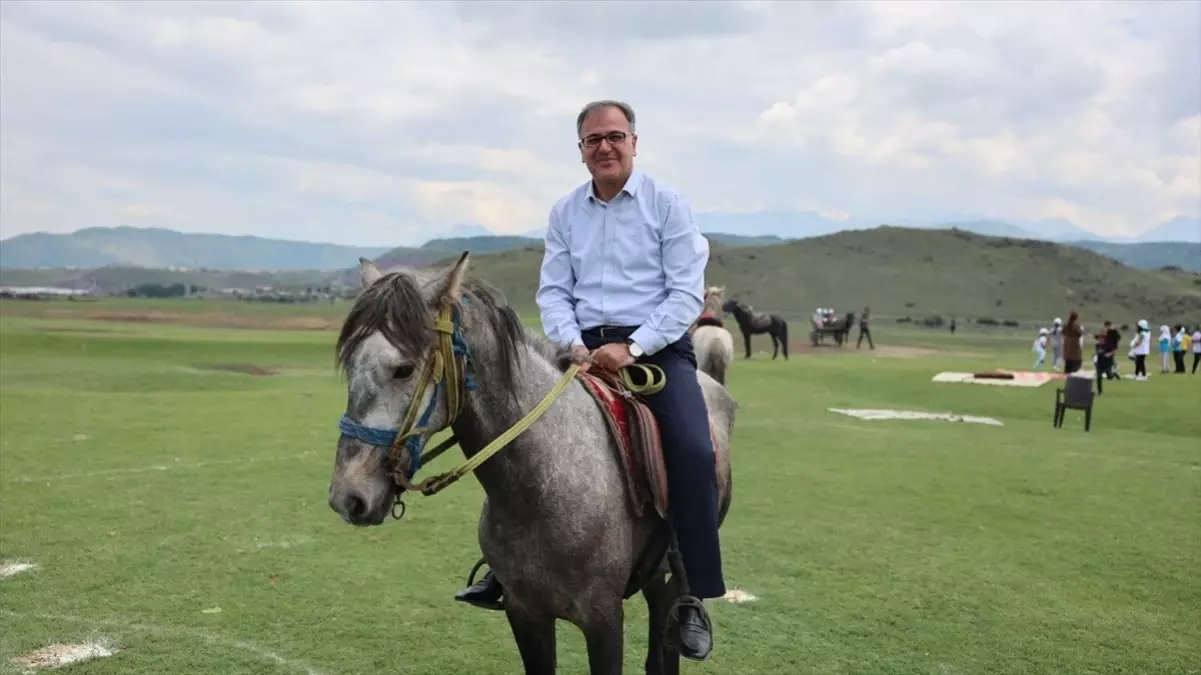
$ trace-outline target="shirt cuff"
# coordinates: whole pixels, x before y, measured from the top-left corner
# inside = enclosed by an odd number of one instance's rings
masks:
[[[653,331],[648,328],[644,325],[635,330],[629,337],[629,340],[635,343],[642,348],[644,355],[651,355],[662,349],[663,345]]]

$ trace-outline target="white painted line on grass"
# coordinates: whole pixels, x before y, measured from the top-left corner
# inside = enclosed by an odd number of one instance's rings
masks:
[[[962,415],[951,413],[935,413],[916,411],[878,409],[845,409],[829,408],[828,411],[866,420],[929,420],[972,423],[999,426],[1003,425],[1001,421],[988,417]]]
[[[29,614],[0,609],[0,615],[16,618],[32,618],[42,620],[81,623],[162,635],[191,637],[208,643],[241,650],[295,672],[301,672],[307,675],[323,675],[322,671],[298,659],[288,658],[249,642],[221,637],[213,634],[189,628],[135,623],[111,619],[98,619],[69,615],[35,613]]]
[[[111,656],[117,652],[116,648],[110,647],[105,640],[79,644],[71,644],[55,643],[26,653],[19,657],[14,657],[11,661],[28,669],[23,672],[31,674],[35,673],[37,669],[52,669],[92,659]]]
[[[80,478],[88,478],[108,476],[112,479],[131,475],[158,472],[198,469],[216,466],[280,462],[289,462],[313,456],[316,451],[307,451],[297,455],[262,458],[251,457],[239,459],[205,461],[192,464],[181,464],[177,458],[174,464],[158,464],[149,466],[99,470],[86,472],[40,476],[18,476],[10,479],[6,482],[20,483],[47,482]]]
[[[0,578],[7,578],[23,572],[29,571],[37,568],[37,563],[7,562],[0,564]]]

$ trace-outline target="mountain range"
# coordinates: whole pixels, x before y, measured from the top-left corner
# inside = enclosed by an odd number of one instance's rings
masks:
[[[518,235],[499,235],[476,223],[457,223],[418,247],[366,247],[243,236],[184,233],[163,228],[115,227],[91,227],[67,234],[31,233],[0,240],[0,268],[17,269],[56,268],[95,268],[111,266],[252,271],[344,270],[354,265],[360,256],[395,264],[424,264],[464,248],[477,252],[506,250],[541,245],[544,230],[531,230]],[[1092,250],[1131,266],[1146,269],[1170,266],[1201,272],[1201,218],[1181,217],[1166,221],[1135,239],[1101,237],[1065,220],[1035,221],[1018,224],[984,219],[931,223],[893,223],[907,228],[965,231],[982,235],[1057,242]],[[848,220],[836,220],[811,212],[762,211],[750,213],[703,213],[696,216],[699,227],[711,241],[730,246],[751,246],[814,238],[844,231],[870,230],[879,224]]]
[[[778,311],[799,320],[818,306],[835,307],[844,312],[870,305],[877,316],[923,319],[937,315],[979,322],[984,318],[995,320],[1045,321],[1077,308],[1092,326],[1102,317],[1126,322],[1136,320],[1201,322],[1201,273],[1167,269],[1137,269],[1082,247],[1037,240],[978,235],[964,230],[883,226],[867,230],[852,230],[800,240],[756,239],[747,236],[710,235],[711,252],[705,281],[727,287],[727,294],[767,311]],[[187,271],[110,266],[87,270],[0,269],[0,286],[55,286],[118,294],[143,284],[181,284],[224,296],[228,289],[264,287],[292,291],[341,286],[340,293],[359,288],[357,259],[336,271],[259,272],[203,270]],[[436,265],[454,258],[464,248],[474,251],[472,273],[500,289],[521,311],[531,311],[543,244],[534,238],[479,236],[427,242],[424,247],[394,249],[375,258],[380,267]],[[1184,244],[1134,244],[1138,247],[1180,247]]]

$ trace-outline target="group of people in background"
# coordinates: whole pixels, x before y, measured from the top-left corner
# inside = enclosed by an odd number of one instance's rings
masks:
[[[1051,369],[1069,374],[1079,370],[1083,361],[1085,332],[1079,323],[1078,312],[1072,311],[1066,324],[1059,318],[1055,318],[1050,329],[1041,327],[1032,347],[1036,355],[1034,370],[1043,367],[1049,350]],[[1161,373],[1196,373],[1201,360],[1201,326],[1196,326],[1191,334],[1187,326],[1178,324],[1172,328],[1161,326],[1157,346],[1161,359]],[[1102,330],[1094,335],[1094,360],[1098,395],[1103,392],[1103,380],[1120,379],[1116,355],[1120,347],[1121,335],[1111,321],[1105,321]],[[1128,358],[1135,363],[1134,380],[1147,380],[1146,361],[1151,352],[1152,342],[1149,323],[1145,319],[1138,321],[1135,333],[1128,345]],[[1186,371],[1186,356],[1190,351],[1193,356],[1191,371]]]

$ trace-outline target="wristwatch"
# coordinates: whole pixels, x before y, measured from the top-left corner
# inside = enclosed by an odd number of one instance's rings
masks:
[[[636,342],[627,339],[627,343],[629,351],[632,357],[637,358],[641,357],[644,353],[644,351]]]

